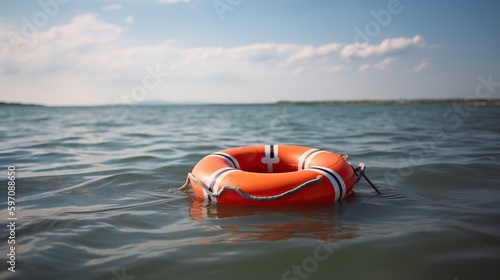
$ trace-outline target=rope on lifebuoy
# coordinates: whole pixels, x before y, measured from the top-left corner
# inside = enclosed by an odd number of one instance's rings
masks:
[[[186,181],[184,185],[179,188],[179,190],[183,190],[188,186],[191,180],[192,180],[199,185],[204,188],[207,194],[212,197],[218,197],[222,195],[226,190],[231,190],[236,192],[243,197],[251,200],[260,201],[268,201],[281,199],[288,196],[293,194],[311,185],[322,182],[324,180],[320,177],[316,178],[305,182],[295,188],[277,195],[269,196],[257,196],[249,194],[245,192],[237,187],[228,185],[224,185],[219,192],[213,193],[202,181],[198,179],[192,174],[188,173]]]
[[[360,163],[358,167],[356,168],[354,168],[351,164],[351,167],[354,171],[356,175],[356,183],[363,177],[377,193],[377,194],[381,194],[381,193],[378,189],[371,181],[366,175],[365,172],[366,167],[365,167],[364,163]]]

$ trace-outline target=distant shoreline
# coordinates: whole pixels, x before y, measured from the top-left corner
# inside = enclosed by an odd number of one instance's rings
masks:
[[[23,103],[19,103],[13,102],[14,103],[4,102],[0,102],[0,107],[5,106],[23,106],[40,107],[45,107],[44,105],[36,104]]]
[[[500,99],[477,99],[473,100],[463,99],[421,99],[417,100],[349,100],[341,101],[343,100],[320,101],[280,101],[272,103],[224,103],[212,104],[215,105],[225,105],[229,106],[238,105],[276,105],[299,106],[303,105],[312,106],[334,106],[341,105],[354,106],[377,105],[459,105],[457,104],[466,105],[477,105],[481,106],[486,105],[500,105]]]
[[[500,106],[500,99],[420,99],[414,100],[336,100],[314,101],[282,101],[262,103],[191,103],[172,103],[142,104],[134,104],[96,105],[81,105],[53,106],[27,103],[7,102],[0,102],[0,107],[9,106],[47,107],[86,107],[117,106],[201,106],[271,106],[275,105],[288,106],[356,106],[379,105],[451,105],[474,105],[482,106],[486,105],[493,106]]]

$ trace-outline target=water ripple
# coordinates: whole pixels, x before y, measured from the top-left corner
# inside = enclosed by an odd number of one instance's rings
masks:
[[[283,274],[294,265],[312,265],[316,249],[329,256],[324,262],[316,261],[318,267],[310,279],[387,279],[388,272],[395,279],[452,279],[494,279],[500,259],[499,192],[500,148],[498,144],[500,112],[497,107],[480,107],[456,129],[443,119],[444,106],[210,106],[46,108],[5,108],[0,115],[7,122],[16,122],[16,129],[0,128],[2,166],[15,165],[17,173],[16,201],[19,206],[16,233],[20,238],[16,245],[19,273],[12,275],[0,271],[0,278],[25,279],[117,279],[123,274],[142,279],[176,278],[181,279],[282,279]],[[353,163],[365,162],[369,178],[383,191],[379,196],[363,181],[354,187],[356,195],[333,205],[275,208],[206,205],[194,199],[191,191],[183,192],[177,190],[196,163],[206,155],[220,150],[243,145],[260,145],[270,143],[304,145],[346,154]],[[7,238],[3,236],[0,247],[2,252],[7,252]],[[441,131],[443,139],[432,138],[435,131]],[[128,110],[127,117],[123,117],[123,109]]]

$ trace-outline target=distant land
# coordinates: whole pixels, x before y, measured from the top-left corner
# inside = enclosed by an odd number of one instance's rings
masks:
[[[268,106],[275,105],[298,106],[304,105],[311,106],[332,106],[343,105],[352,106],[375,105],[477,105],[481,106],[486,105],[493,105],[500,106],[500,99],[419,99],[415,100],[337,100],[315,101],[282,101],[267,103],[221,103],[199,102],[195,101],[191,102],[171,102],[159,100],[148,100],[138,103],[134,103],[129,105],[142,106],[175,106],[196,105],[200,106],[207,105],[238,106]],[[25,103],[16,103],[0,102],[0,107],[7,106],[21,106],[44,107],[75,107],[74,105],[68,106],[54,106]],[[114,106],[112,105],[83,105],[77,107]],[[115,104],[126,106],[130,104]]]
[[[0,102],[0,107],[5,106],[31,106],[40,107],[44,107],[43,105],[35,104],[21,103],[17,103],[13,102],[15,103]]]
[[[323,106],[346,105],[356,106],[369,105],[454,105],[458,104],[465,105],[500,105],[500,99],[419,99],[417,100],[342,100],[320,101],[280,101],[272,103],[222,103],[216,105],[283,105],[296,106],[300,105]]]
[[[173,106],[178,105],[200,105],[211,104],[209,103],[197,101],[192,101],[176,102],[172,102],[155,99],[149,99],[138,103],[134,103],[133,105],[144,106],[158,106],[171,105]]]

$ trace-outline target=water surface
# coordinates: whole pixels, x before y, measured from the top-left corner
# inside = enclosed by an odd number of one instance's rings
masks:
[[[179,106],[54,108],[46,107],[6,107],[0,109],[1,166],[6,174],[8,164],[17,167],[17,184],[16,273],[10,273],[4,265],[0,277],[6,279],[231,279],[500,279],[500,144],[500,107],[482,106],[465,114],[447,113],[453,106],[429,106]],[[367,164],[367,175],[380,187],[383,195],[378,195],[363,181],[355,186],[356,197],[331,205],[277,208],[231,207],[220,205],[205,206],[193,200],[192,195],[177,190],[197,161],[207,154],[237,146],[275,143],[309,146],[349,155],[350,162]],[[7,216],[7,192],[5,187],[0,195],[5,225]],[[0,243],[0,250],[4,260],[8,249],[6,229]]]

